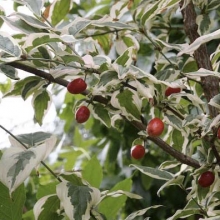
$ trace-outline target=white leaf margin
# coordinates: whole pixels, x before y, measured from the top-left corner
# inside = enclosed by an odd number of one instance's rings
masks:
[[[200,47],[201,45],[206,43],[210,41],[215,39],[219,39],[220,37],[220,29],[218,30],[206,35],[204,35],[198,38],[191,44],[185,47],[186,48],[182,50],[182,51],[177,54],[177,56],[180,56],[184,54],[190,54],[192,53]]]
[[[50,197],[57,196],[56,194],[50,194],[52,195],[45,196],[39,199],[35,204],[33,210],[34,216],[36,220],[37,220],[44,208],[43,207],[46,202]]]
[[[74,207],[71,202],[71,197],[68,196],[68,191],[69,189],[67,185],[68,181],[64,181],[57,185],[56,190],[57,195],[61,202],[61,206],[63,207],[65,212],[69,219],[74,219],[74,215],[73,217],[74,211]],[[90,219],[90,209],[96,205],[100,201],[101,195],[100,191],[96,188],[92,187],[88,187],[93,190],[90,192],[92,200],[87,204],[87,209],[85,213],[82,217],[82,220],[85,220]]]
[[[21,144],[18,145],[16,141],[11,141],[16,145],[5,150],[0,161],[0,180],[3,184],[9,188],[9,192],[11,193],[22,183],[26,180],[34,168],[36,168],[40,163],[42,161],[48,156],[55,146],[56,142],[56,137],[54,136],[45,141],[44,143],[32,148],[27,149],[29,150],[24,149],[24,147],[21,148]],[[19,170],[21,171],[15,176],[10,176],[9,173],[10,169],[19,161],[15,158],[17,157],[23,153],[24,153],[24,151],[28,152],[32,152],[35,156],[35,158],[32,157],[26,165],[23,170]]]
[[[137,211],[132,213],[127,217],[126,218],[125,220],[132,220],[136,218],[137,216],[141,216],[145,214],[148,210],[152,209],[156,209],[157,208],[162,207],[162,205],[156,205],[140,210]]]
[[[0,52],[1,50],[15,57],[20,57],[20,56],[22,52],[20,47],[16,41],[7,33],[2,31],[0,31],[0,37],[3,39],[0,39]],[[8,39],[8,43],[12,44],[11,45],[7,45],[7,42],[3,41],[6,37]]]

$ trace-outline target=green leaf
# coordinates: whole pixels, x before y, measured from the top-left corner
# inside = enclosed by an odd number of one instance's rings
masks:
[[[30,162],[30,161],[33,157],[34,160],[36,157],[36,156],[33,152],[29,151],[25,151],[21,152],[14,157],[15,163],[10,165],[13,165],[8,169],[7,176],[7,177],[11,179],[11,181],[9,187],[10,188],[12,188],[14,186],[16,179],[16,178],[20,172],[23,172],[25,168]]]
[[[86,165],[83,169],[82,173],[82,177],[87,181],[88,181],[90,185],[94,187],[99,188],[102,181],[103,175],[102,167],[99,162],[97,158],[94,156]]]
[[[134,52],[134,48],[132,47],[130,47],[122,53],[115,61],[114,63],[120,65],[118,66],[126,67],[130,66],[133,61],[133,57],[132,59],[133,56],[132,56]]]
[[[8,34],[4,32],[0,32],[0,50],[4,51],[4,52],[9,54],[15,57],[20,57],[21,53],[21,50],[19,46],[15,40]]]
[[[40,144],[44,142],[44,141],[52,136],[52,134],[45,132],[33,132],[35,133],[30,133],[18,135],[16,137],[23,143],[29,147],[32,147]]]
[[[1,66],[0,64],[0,72],[4,73],[6,76],[12,79],[16,80],[20,79],[18,77],[18,73],[16,69],[14,67],[7,65],[2,64]]]
[[[3,220],[15,220],[22,219],[23,207],[24,207],[25,199],[25,188],[23,183],[20,187],[18,187],[10,196],[8,188],[0,182],[0,219]]]
[[[93,109],[93,114],[94,118],[95,118],[101,121],[105,126],[110,127],[111,125],[111,120],[110,118],[108,109],[106,108],[101,104],[96,104]]]
[[[38,124],[39,123],[41,126],[43,118],[50,105],[51,101],[51,99],[49,93],[44,89],[39,91],[34,94],[33,99],[32,101],[35,112],[34,118]]]
[[[68,174],[70,173],[65,174],[65,173],[60,175],[63,179],[69,182],[74,185],[81,186],[85,186],[85,183],[83,181],[81,176],[76,174],[78,173],[76,172],[74,173],[72,173]]]
[[[208,104],[213,106],[219,109],[220,109],[220,94],[216,95],[210,100]]]
[[[50,182],[52,183],[48,183],[44,185],[40,184],[36,194],[36,198],[39,200],[41,198],[45,196],[47,196],[51,194],[55,194],[56,192],[56,187],[58,183],[56,182]]]
[[[196,20],[199,26],[199,31],[200,29],[201,35],[207,34],[205,33],[209,32],[210,27],[211,25],[211,21],[209,15],[205,14],[201,14],[203,15],[198,15]]]
[[[6,23],[7,24],[17,29],[18,29],[23,33],[29,34],[32,33],[37,33],[42,31],[38,28],[36,28],[26,23],[24,20],[16,18],[17,19],[15,19],[11,17],[2,17],[4,16],[1,17]]]
[[[36,27],[34,28],[44,29],[48,29],[49,27],[48,25],[38,19],[34,18],[36,17],[31,16],[21,13],[16,13],[15,16],[21,19],[25,22],[31,26]]]
[[[159,6],[160,2],[159,0],[158,2],[157,2],[154,4],[149,4],[149,7],[146,7],[144,12],[141,18],[141,22],[143,26],[144,26],[147,21],[155,15],[158,11]]]
[[[18,96],[22,94],[22,91],[26,84],[28,84],[30,82],[39,80],[40,78],[36,76],[30,76],[16,82],[13,87],[12,90],[11,90],[3,96],[5,97],[12,96]]]
[[[34,0],[36,1],[28,0],[24,0],[24,2],[26,2],[28,7],[37,15],[40,17],[41,15],[41,10],[43,6],[44,1],[42,0]]]
[[[35,78],[35,79],[31,81],[26,83],[22,89],[22,91],[21,95],[24,100],[26,100],[35,90],[41,86],[42,86],[43,82],[40,78]]]
[[[93,22],[92,24],[99,27],[106,27],[118,29],[134,30],[137,29],[125,23],[117,21],[111,22],[113,21],[107,21],[109,22],[103,21],[104,22],[99,21],[97,22]]]
[[[104,50],[105,54],[109,54],[111,47],[111,43],[112,43],[109,35],[101,35],[102,32],[100,31],[98,31],[93,34],[98,36],[94,36],[93,39],[98,41],[99,44],[102,48]]]
[[[177,185],[181,186],[182,185],[185,178],[184,176],[180,175],[178,176],[177,176],[172,179],[168,181],[163,185],[161,186],[157,193],[158,197],[160,193],[165,187],[167,187],[171,185]]]
[[[43,45],[55,42],[61,42],[61,40],[59,36],[55,34],[40,33],[36,33],[34,34],[30,34],[27,38],[24,46],[25,46],[26,51],[29,52],[34,48]]]
[[[128,216],[125,220],[132,220],[136,218],[138,216],[142,216],[143,215],[149,210],[161,207],[163,205],[154,205],[156,206],[152,206],[141,210],[137,210],[139,211],[134,212]]]
[[[189,54],[193,52],[198,49],[201,45],[206,43],[210,41],[215,39],[219,39],[220,35],[220,31],[219,29],[211,33],[204,35],[201,36],[196,39],[193,43],[188,46],[185,47],[182,51],[178,53],[178,56],[180,56],[184,54]]]
[[[51,22],[53,26],[55,26],[62,20],[66,17],[70,9],[70,2],[72,1],[68,0],[57,0],[53,6],[53,9],[51,18]]]
[[[71,23],[71,27],[69,29],[69,33],[74,36],[85,28],[90,24],[91,24],[91,21],[87,19],[79,17],[78,17]]]
[[[166,220],[175,220],[181,218],[185,218],[193,215],[200,214],[201,212],[200,208],[198,207],[199,208],[189,209],[177,210],[175,214],[171,217]]]
[[[95,206],[100,199],[100,193],[98,189],[92,187],[84,186],[76,186],[69,182],[61,182],[57,187],[57,194],[64,208],[65,212],[69,219],[79,220],[86,219],[90,219],[90,210],[91,210],[93,206]]]
[[[116,91],[116,92],[112,94],[111,103],[114,107],[121,110],[123,115],[136,119],[140,120],[141,111],[141,105],[142,103],[136,91],[134,91],[129,89],[125,89],[122,91]]]
[[[170,180],[175,176],[171,173],[163,170],[158,170],[160,169],[150,167],[142,166],[131,164],[130,166],[134,167],[143,173],[155,179],[166,180]]]
[[[184,138],[181,132],[181,131],[174,129],[172,133],[172,138],[175,149],[180,150],[181,152],[182,148],[184,142]]]
[[[1,172],[0,178],[1,182],[6,185],[9,189],[10,193],[14,191],[19,185],[21,185],[30,174],[34,168],[36,168],[40,163],[42,161],[49,155],[54,148],[56,143],[56,136],[52,136],[46,140],[43,144],[28,149],[24,149],[23,145],[22,145],[16,140],[11,137],[10,136],[10,141],[12,145],[12,147],[6,149],[3,154],[0,161],[0,174]]]
[[[63,218],[63,216],[61,215],[59,215],[60,207],[60,201],[57,195],[50,195],[48,196],[43,197],[39,200],[38,200],[34,207],[34,213],[35,219],[42,220],[46,220],[50,219],[57,220],[62,220]]]
[[[116,219],[116,217],[119,212],[119,211],[124,205],[127,198],[125,195],[122,195],[122,196],[115,198],[111,197],[107,197],[103,199],[100,203],[98,207],[98,211],[103,214],[106,218],[107,219]],[[108,191],[108,193],[113,192],[118,190],[129,191],[131,190],[132,184],[132,180],[130,179],[126,179],[116,184],[112,189]],[[110,207],[112,208],[109,208]]]

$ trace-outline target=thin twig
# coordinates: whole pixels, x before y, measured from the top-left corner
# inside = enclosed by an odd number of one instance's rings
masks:
[[[182,163],[186,164],[195,168],[199,168],[200,167],[199,163],[195,160],[189,157],[178,151],[177,151],[165,142],[158,138],[149,138],[150,140],[159,146],[159,147]],[[50,81],[61,85],[66,87],[68,85],[68,81],[59,78],[55,78],[50,74],[40,70],[25,65],[17,62],[11,62],[13,63],[8,63],[6,64],[14,67],[31,73],[41,77]],[[106,105],[110,102],[107,98],[97,95],[98,96],[93,96],[93,101],[96,101],[105,105]],[[132,120],[131,124],[140,130],[144,130],[147,126],[143,124]],[[86,95],[90,94],[89,93],[89,91],[86,91],[80,94]],[[127,120],[126,117],[125,120]]]

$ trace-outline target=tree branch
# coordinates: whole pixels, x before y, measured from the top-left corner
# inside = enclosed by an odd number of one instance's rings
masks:
[[[198,26],[196,22],[196,17],[197,17],[192,0],[183,10],[182,8],[182,13],[184,21],[184,28],[187,35],[191,43],[195,41],[200,36],[197,31],[198,30]],[[219,80],[217,77],[213,76],[208,76],[206,77],[201,77],[201,80],[204,93],[208,103],[215,95],[219,94]],[[198,66],[198,68],[204,68],[208,70],[213,70],[212,66],[207,49],[206,44],[202,44],[194,53],[194,57],[196,62]],[[215,107],[208,105],[210,117],[214,117],[218,115],[218,111]],[[180,1],[180,7],[182,7],[184,3],[184,0]]]
[[[152,137],[148,136],[150,137],[146,137],[157,145],[167,153],[175,158],[182,163],[190,166],[195,168],[199,168],[200,166],[198,162],[190,157],[178,151],[169,145],[160,138],[156,137]],[[145,130],[146,128],[146,126],[142,123],[135,121],[130,122],[137,128],[140,130]]]
[[[162,139],[153,137],[151,137],[147,138],[156,144],[162,149],[169,154],[182,163],[193,167],[196,168],[200,167],[199,163],[195,160],[186,155],[176,150],[169,145],[165,142]],[[69,82],[65,80],[60,78],[55,78],[50,74],[41,70],[36,69],[32,67],[24,65],[24,64],[17,62],[6,63],[9,65],[15,68],[34,74],[49,81],[50,82],[56,83],[65,87],[67,87],[68,83]],[[109,104],[109,100],[104,97],[97,95],[92,98],[93,101],[96,101],[105,105]],[[136,121],[132,121],[131,124],[140,130],[145,130],[146,126],[145,125],[141,123]],[[90,91],[86,91],[81,94],[85,95],[88,95]]]

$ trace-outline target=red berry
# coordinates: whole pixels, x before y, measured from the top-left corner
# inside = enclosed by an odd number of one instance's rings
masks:
[[[198,184],[202,187],[209,187],[214,182],[215,178],[215,177],[214,173],[210,171],[205,171],[207,172],[202,173],[198,180]]]
[[[178,93],[182,90],[180,88],[176,88],[168,87],[165,92],[165,96],[167,96],[167,97],[174,93]]]
[[[77,122],[79,123],[83,123],[87,121],[90,115],[90,109],[89,111],[88,107],[84,106],[81,106],[76,112],[75,117]]]
[[[160,136],[162,133],[164,129],[164,124],[161,119],[157,118],[152,119],[148,124],[147,129],[147,131],[148,135],[153,137]]]
[[[220,139],[220,127],[217,132],[217,138]]]
[[[72,94],[78,94],[86,90],[87,86],[86,82],[82,79],[81,78],[77,78],[77,79],[72,80],[74,81],[69,82],[67,86],[67,90]]]
[[[145,150],[144,146],[140,145],[135,145],[137,146],[133,146],[131,149],[131,155],[134,159],[138,159],[136,160],[143,158],[145,154]]]

